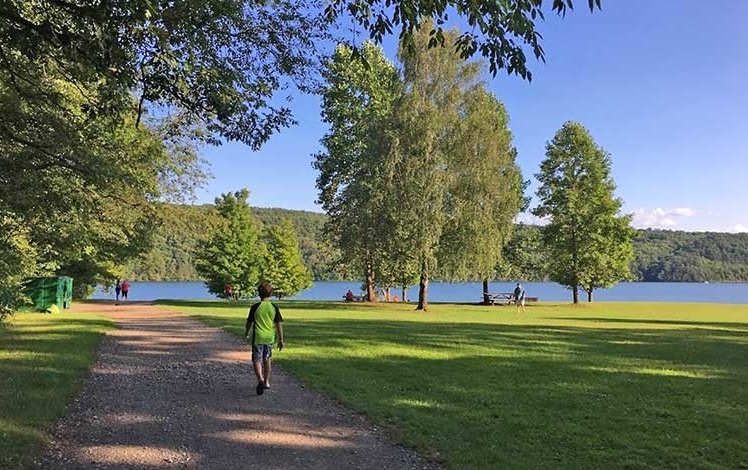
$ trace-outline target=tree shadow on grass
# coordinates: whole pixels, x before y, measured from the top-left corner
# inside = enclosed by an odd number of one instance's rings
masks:
[[[587,321],[605,323],[649,324],[658,325],[673,325],[702,326],[714,328],[725,328],[734,329],[742,331],[748,331],[748,323],[734,322],[711,322],[687,320],[662,320],[642,318],[641,319],[631,318],[621,319],[623,318],[601,317],[571,317],[557,316],[548,318],[553,320],[576,321]]]
[[[293,300],[272,300],[273,303],[277,305],[282,309],[286,308],[297,310],[348,310],[352,311],[359,310],[363,311],[381,308],[381,304],[361,302],[344,302]],[[219,301],[177,300],[158,300],[155,304],[164,306],[224,309],[231,309],[242,308],[247,309],[259,300],[233,302]],[[387,305],[402,305],[393,303]]]
[[[283,356],[282,366],[347,404],[365,411],[379,422],[393,425],[409,444],[444,454],[453,468],[496,468],[515,465],[525,468],[613,468],[645,466],[655,468],[735,467],[748,462],[748,431],[743,424],[748,418],[748,333],[740,327],[725,332],[725,324],[715,324],[719,329],[602,329],[565,326],[491,325],[475,323],[446,324],[363,320],[307,321],[296,319],[286,327],[290,345],[314,348],[315,355]]]
[[[13,327],[0,331],[0,456],[0,468],[27,468],[44,443],[42,430],[61,416],[68,402],[78,390],[78,384],[87,371],[104,330],[112,327],[112,323],[105,320],[89,319],[62,319],[50,316],[41,329],[36,324],[33,328]]]

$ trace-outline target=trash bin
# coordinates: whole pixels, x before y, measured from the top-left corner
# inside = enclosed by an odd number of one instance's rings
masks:
[[[45,312],[50,310],[53,305],[58,309],[70,309],[72,301],[72,286],[73,280],[71,277],[61,276],[59,277],[51,277],[35,278],[28,281],[24,289],[26,293],[31,299],[33,310]]]

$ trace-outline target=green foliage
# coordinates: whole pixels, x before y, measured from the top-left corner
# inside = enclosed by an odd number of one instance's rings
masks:
[[[441,304],[432,306],[433,314],[424,315],[403,304],[287,302],[280,304],[285,320],[284,329],[289,346],[276,360],[308,386],[325,393],[366,416],[402,443],[438,460],[445,468],[468,469],[526,468],[530,469],[687,468],[740,468],[748,459],[748,408],[744,406],[748,377],[748,305],[641,303],[603,303],[578,305],[540,304],[529,306],[525,314],[503,308]],[[174,307],[240,335],[245,308],[225,309],[193,302]]]
[[[95,284],[109,284],[126,270],[128,261],[147,251],[152,243],[168,246],[170,240],[151,237],[158,222],[154,201],[183,196],[205,177],[192,143],[240,141],[255,149],[280,129],[295,123],[288,108],[278,104],[278,93],[291,86],[305,92],[316,88],[317,46],[328,39],[331,24],[323,19],[335,19],[347,11],[378,40],[396,24],[402,25],[402,39],[428,15],[444,21],[452,3],[399,2],[390,17],[381,10],[376,21],[370,23],[371,8],[381,2],[334,2],[322,13],[319,6],[296,0],[265,2],[241,2],[147,0],[95,2],[77,2],[46,0],[9,0],[0,4],[0,34],[3,38],[0,65],[0,212],[21,224],[38,259],[32,260],[40,274],[76,274],[76,296],[85,296]],[[542,17],[542,1],[524,2],[513,0],[492,6],[459,5],[455,11],[481,30],[486,40],[476,40],[470,32],[455,40],[464,57],[479,49],[489,58],[493,72],[502,67],[528,78],[522,44],[529,45],[537,57],[544,57],[534,27],[535,17]],[[176,267],[164,264],[144,276],[163,277],[174,271],[189,277],[188,263],[180,261]],[[570,0],[553,0],[552,9],[561,14],[572,6]],[[0,295],[5,303],[15,296],[0,278]],[[444,37],[438,27],[428,45],[434,46]],[[314,254],[326,259],[336,254],[328,248]],[[30,270],[17,265],[9,271],[16,274]],[[14,252],[7,258],[19,260],[27,255]],[[170,257],[185,260],[187,249]],[[169,259],[161,257],[150,262],[157,266]],[[347,56],[363,55],[354,49]],[[361,215],[372,206],[360,207]],[[363,60],[361,71],[371,64]]]
[[[170,281],[199,280],[200,278],[195,267],[196,262],[195,253],[202,246],[221,223],[221,219],[214,206],[210,205],[192,206],[193,205],[158,204],[158,224],[153,234],[153,242],[150,248],[136,259],[128,263],[117,277],[133,280]]]
[[[279,224],[269,227],[264,237],[265,247],[264,259],[260,275],[262,279],[268,282],[273,286],[274,294],[278,299],[295,296],[303,290],[312,286],[312,277],[310,272],[304,264],[300,250],[298,238],[293,223],[290,219],[286,219]]]
[[[256,208],[252,209],[256,216],[266,227],[280,224],[285,219],[290,219],[295,226],[304,263],[315,280],[338,280],[343,279],[343,272],[340,265],[340,254],[338,249],[331,246],[324,234],[324,227],[328,217],[324,214],[306,211],[272,208]]]
[[[460,113],[461,117],[450,153],[454,176],[446,206],[448,212],[438,249],[439,276],[445,280],[493,279],[496,266],[501,262],[503,248],[510,238],[514,226],[513,221],[522,203],[522,183],[521,172],[515,162],[516,155],[508,125],[509,118],[502,104],[482,87],[477,87],[466,92]]]
[[[326,37],[325,24],[314,10],[301,1],[248,2],[188,1],[147,0],[75,3],[41,0],[11,0],[0,6],[0,31],[5,39],[0,71],[13,78],[14,85],[26,83],[31,76],[27,62],[58,64],[71,83],[95,82],[99,98],[90,100],[90,109],[99,116],[125,106],[132,92],[138,97],[138,117],[148,106],[168,108],[164,120],[176,134],[185,133],[197,126],[205,131],[194,136],[218,143],[221,138],[241,141],[255,149],[279,129],[294,123],[288,108],[271,104],[273,96],[292,81],[304,90],[315,63],[316,43]],[[32,94],[33,99],[47,100],[51,97]]]
[[[637,279],[645,281],[724,282],[748,282],[748,234],[744,233],[735,234],[704,232],[688,232],[650,229],[640,231],[634,242],[635,258],[631,268]]]
[[[636,279],[641,281],[740,282],[748,281],[748,234],[648,230],[637,230],[633,244],[635,256],[630,268]],[[220,221],[213,205],[193,206],[187,205],[163,204],[159,206],[159,224],[155,227],[153,247],[140,257],[128,264],[124,271],[113,269],[118,277],[134,280],[177,281],[201,280],[195,268],[195,252]],[[297,230],[304,264],[310,269],[315,280],[359,279],[359,271],[347,275],[337,264],[340,256],[327,245],[323,231],[327,216],[321,213],[275,208],[255,208],[251,210],[265,228],[279,224],[285,218],[292,220]],[[495,279],[546,281],[548,277],[546,263],[549,258],[542,243],[541,226],[518,224],[513,229],[512,236],[503,250],[502,260],[496,270]],[[385,275],[378,276],[378,285],[386,288],[417,283],[418,274],[402,269],[393,269],[394,273],[404,278],[387,284]],[[398,255],[388,253],[388,261],[394,262],[408,253]]]
[[[209,291],[218,296],[224,293],[225,285],[230,283],[233,287],[233,292],[242,297],[254,297],[260,278],[260,268],[263,253],[259,244],[260,226],[247,202],[250,191],[243,189],[234,193],[222,194],[216,201],[216,210],[221,218],[221,222],[214,232],[198,251],[196,255],[198,273],[202,276]]]
[[[578,303],[578,288],[582,287],[588,294],[588,300],[592,301],[592,293],[595,288],[610,287],[620,280],[630,278],[629,264],[633,257],[632,240],[636,232],[629,226],[631,216],[618,216],[622,202],[613,196],[615,185],[610,174],[610,157],[603,149],[597,146],[587,130],[578,123],[566,122],[546,147],[546,158],[541,164],[540,172],[537,176],[540,186],[537,192],[541,204],[532,211],[537,216],[551,219],[543,229],[543,240],[550,258],[548,265],[549,278],[571,289],[574,303]]]
[[[379,261],[385,257],[386,230],[393,218],[392,212],[388,211],[390,196],[383,173],[382,156],[386,133],[391,124],[395,102],[400,96],[401,85],[396,68],[385,58],[382,49],[366,42],[363,47],[361,57],[353,57],[351,49],[343,46],[337,47],[332,57],[326,62],[323,75],[327,82],[322,91],[322,120],[330,125],[330,130],[322,139],[323,151],[314,155],[314,166],[319,172],[317,183],[320,203],[329,216],[326,231],[333,243],[342,253],[341,261],[365,279],[368,298],[374,300],[374,280]]]
[[[0,127],[0,212],[13,219],[23,230],[36,256],[37,275],[76,275],[75,290],[76,297],[85,296],[95,285],[110,282],[116,264],[135,256],[148,245],[154,224],[152,202],[168,191],[173,194],[185,181],[200,177],[200,161],[191,148],[182,146],[178,149],[149,125],[135,126],[135,108],[132,102],[116,111],[98,115],[91,112],[91,100],[100,99],[98,84],[69,82],[59,64],[24,61],[19,57],[15,57],[29,67],[23,71],[24,80],[6,74],[0,65],[0,112],[5,116],[4,125]]]
[[[429,47],[453,46],[462,58],[468,58],[479,52],[488,59],[493,74],[502,69],[530,80],[532,76],[526,65],[525,48],[529,48],[537,59],[544,60],[544,51],[540,43],[541,35],[536,29],[535,21],[544,19],[543,0],[507,0],[496,2],[483,2],[407,0],[372,0],[361,2],[336,0],[329,3],[324,13],[331,21],[347,16],[364,28],[376,42],[381,42],[384,36],[390,34],[399,26],[399,40],[417,49],[418,40],[414,38],[421,31],[429,37]],[[441,28],[456,12],[469,27],[459,35],[451,36]],[[562,16],[574,7],[572,0],[552,0],[551,10]],[[589,9],[600,8],[601,0],[588,0]]]
[[[31,244],[29,231],[17,219],[10,215],[0,213],[0,323],[11,313],[24,303],[26,299],[22,290],[23,281],[35,275],[38,270],[37,262],[38,258],[35,247]]]
[[[542,281],[547,280],[547,262],[548,256],[543,245],[541,227],[523,224],[517,224],[514,229],[513,235],[503,249],[503,259],[497,267],[496,275],[498,279],[511,280],[531,280]]]

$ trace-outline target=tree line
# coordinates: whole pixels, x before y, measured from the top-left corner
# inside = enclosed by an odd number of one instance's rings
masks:
[[[748,233],[691,232],[655,229],[637,229],[633,244],[634,257],[630,266],[633,280],[649,282],[748,282]],[[163,206],[162,221],[155,230],[153,246],[137,259],[131,261],[122,273],[125,278],[141,281],[195,281],[202,280],[195,267],[195,253],[206,233],[205,227],[215,225],[216,212],[213,205],[191,205],[169,204]],[[252,207],[252,211],[263,228],[276,225],[287,219],[291,221],[296,229],[303,262],[313,275],[315,281],[338,280],[359,280],[357,274],[341,269],[339,252],[332,249],[325,239],[324,225],[328,217],[322,213],[289,209]],[[541,227],[535,225],[515,224],[511,238],[503,250],[502,263],[496,267],[494,280],[549,281],[545,262],[548,256],[542,249]]]

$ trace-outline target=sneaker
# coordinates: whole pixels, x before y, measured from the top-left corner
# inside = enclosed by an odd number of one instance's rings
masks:
[[[271,388],[269,384],[265,384],[263,385],[266,390]]]
[[[260,383],[259,383],[256,388],[256,391],[257,395],[261,395],[263,394],[265,389],[264,384]]]

